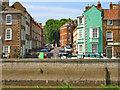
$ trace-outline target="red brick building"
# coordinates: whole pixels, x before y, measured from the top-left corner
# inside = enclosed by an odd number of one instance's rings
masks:
[[[4,57],[8,57],[8,56],[12,58],[23,57],[24,57],[25,54],[30,52],[31,51],[33,46],[32,46],[34,43],[35,47],[34,49],[40,49],[42,47],[41,44],[42,42],[41,41],[42,35],[41,37],[42,28],[41,24],[36,23],[35,21],[30,21],[32,20],[32,16],[25,10],[27,9],[23,7],[19,2],[15,2],[10,8],[9,3],[10,2],[2,2],[2,7],[3,7],[1,12],[2,14],[2,30],[1,34],[2,33],[1,37],[2,45],[2,56]],[[34,42],[33,38],[37,40],[37,44],[35,43]],[[30,25],[34,25],[33,27]],[[30,32],[32,31],[33,33]],[[33,34],[34,32],[34,36]]]
[[[60,46],[63,47],[67,44],[72,44],[73,46],[73,30],[75,29],[76,25],[73,21],[66,23],[62,26],[60,28]]]
[[[103,50],[105,54],[106,52],[107,57],[109,58],[113,58],[120,57],[120,5],[118,4],[114,4],[110,3],[110,8],[108,9],[103,9]]]

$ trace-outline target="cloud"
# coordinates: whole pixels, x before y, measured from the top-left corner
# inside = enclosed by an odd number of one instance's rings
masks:
[[[95,0],[19,0],[16,1],[22,2],[98,2]],[[109,0],[100,0],[98,1],[105,2],[110,2]],[[111,2],[118,2],[120,1],[118,0],[111,0]],[[14,2],[17,0],[10,0],[10,1]]]
[[[66,12],[69,13],[67,12],[72,13],[78,13],[82,11],[82,10],[70,8],[59,7],[45,6],[36,6],[34,5],[24,4],[25,7],[30,10],[34,10],[37,11],[35,10],[39,11],[37,10],[42,11],[56,12]]]
[[[56,18],[64,18],[69,17],[67,18],[76,17],[79,15],[84,11],[82,10],[70,8],[59,7],[47,6],[41,6],[35,5],[37,6],[29,4],[24,4],[24,5],[31,14],[33,17],[41,17]]]

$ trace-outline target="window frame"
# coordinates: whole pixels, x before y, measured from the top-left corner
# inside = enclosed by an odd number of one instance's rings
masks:
[[[99,27],[91,27],[90,30],[90,38],[99,38],[99,36],[100,32]],[[93,30],[96,29],[97,31],[97,36],[95,37],[93,37],[93,33],[94,35]]]
[[[10,54],[10,46],[7,45],[5,46],[3,46],[3,53],[5,53],[5,55],[8,55],[9,52]],[[7,52],[6,54],[6,50],[5,47],[7,47]]]
[[[113,21],[114,20],[110,19],[107,20],[107,25],[113,25]],[[110,24],[110,20],[112,21],[112,24]]]
[[[78,48],[77,46],[78,50],[78,54],[83,54],[83,44],[78,44]],[[82,46],[82,51],[80,51],[80,46]]]
[[[113,31],[106,31],[106,41],[113,41]],[[112,39],[111,40],[107,40],[108,37],[107,32],[112,32]]]
[[[82,39],[83,38],[82,35],[83,37],[83,33],[82,29],[78,29],[78,39]],[[81,38],[80,35],[80,30],[81,32]]]
[[[96,53],[97,55],[98,52],[98,44],[92,44],[92,53]],[[97,47],[96,51],[97,50],[96,52],[93,52],[93,45],[96,45]]]
[[[11,28],[7,28],[5,31],[5,40],[12,40],[12,29]],[[7,33],[9,29],[10,31],[10,38],[7,37]]]
[[[6,15],[6,26],[7,25],[12,25],[12,15],[10,14]],[[7,17],[10,16],[11,18],[10,19],[10,23],[8,23],[8,18]]]

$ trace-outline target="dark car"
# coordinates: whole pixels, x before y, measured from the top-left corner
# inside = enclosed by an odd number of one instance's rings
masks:
[[[48,47],[51,51],[52,50],[52,46],[49,45]]]
[[[40,49],[40,53],[44,53],[44,58],[48,57],[47,56],[47,50],[46,49],[42,49],[41,51]]]
[[[46,49],[49,53],[50,49],[48,47],[44,47],[44,49]]]
[[[58,55],[60,57],[64,55],[66,55],[66,54],[65,50],[59,50]]]

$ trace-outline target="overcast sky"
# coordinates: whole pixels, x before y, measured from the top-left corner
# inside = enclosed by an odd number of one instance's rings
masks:
[[[37,22],[41,22],[41,23],[45,24],[45,22],[49,19],[56,19],[69,18],[76,19],[76,17],[82,15],[83,12],[85,8],[85,6],[94,4],[97,5],[97,4],[96,0],[90,0],[92,2],[89,2],[89,0],[14,0],[10,0],[10,5],[12,5],[15,1],[19,1],[27,10],[31,15]],[[110,1],[108,0],[98,0],[101,1],[102,7],[105,8],[109,8],[109,5]],[[113,3],[118,3],[119,0],[112,0],[110,0],[115,2]]]

